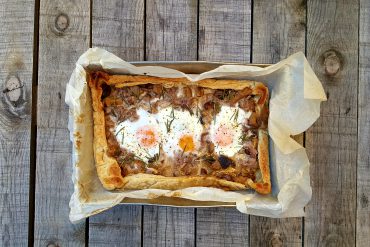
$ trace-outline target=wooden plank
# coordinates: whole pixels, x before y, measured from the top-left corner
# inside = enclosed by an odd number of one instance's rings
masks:
[[[157,0],[155,1],[147,1],[146,12],[146,48],[147,60],[155,61],[162,60],[196,60],[197,56],[197,0]],[[193,208],[177,208],[149,206],[144,206],[143,223],[143,246],[193,246],[195,242],[195,213]]]
[[[176,208],[168,207],[148,206],[144,206],[143,237],[143,246],[194,246],[195,240],[194,241],[195,231],[194,225],[195,223],[195,218],[194,209],[190,208]]]
[[[311,164],[311,183],[313,190],[312,200],[306,208],[304,246],[355,246],[356,210],[356,174],[357,152],[357,123],[358,61],[358,26],[359,6],[358,1],[322,1],[315,0],[307,2],[307,51],[308,59],[317,75],[323,84],[329,100],[321,105],[321,117],[306,133],[306,146]]]
[[[119,0],[106,0],[102,1],[98,1],[93,1],[92,8],[92,46],[98,46],[108,50],[125,60],[130,61],[144,60],[144,0],[135,1]],[[118,246],[124,244],[128,246],[141,246],[142,226],[142,206],[119,206],[95,216],[89,218],[89,246],[105,246],[103,245]]]
[[[68,81],[72,71],[78,58],[89,46],[89,33],[90,19],[89,0],[64,1],[50,0],[41,0],[40,5],[39,38],[39,58],[37,118],[37,147],[35,209],[35,229],[34,246],[85,246],[85,223],[73,224],[68,220],[69,208],[68,203],[73,190],[72,180],[71,145],[67,128],[68,114],[68,107],[64,104],[65,86]]]
[[[146,11],[146,48],[147,60],[163,60],[171,61],[197,60],[197,0],[188,0],[184,1],[180,0],[156,0],[147,2]]]
[[[119,205],[101,214],[99,214],[90,218],[89,225],[90,230],[89,233],[89,246],[140,246],[141,240],[141,226],[142,216],[141,211],[139,206],[135,206]]]
[[[198,39],[199,55],[199,60],[212,60],[227,61],[250,62],[251,26],[251,1],[234,0],[230,1],[223,1],[199,0],[199,35]],[[248,215],[243,214],[232,208],[208,208],[210,209],[198,208],[196,216],[196,242],[197,246],[249,246],[249,220]]]
[[[357,216],[356,239],[356,246],[361,247],[369,246],[370,241],[370,206],[369,202],[370,198],[370,156],[369,152],[370,128],[370,85],[369,81],[370,77],[370,33],[369,29],[370,25],[370,2],[362,0],[360,4],[359,53],[359,75],[358,118],[358,147],[357,160],[358,164],[357,173]]]
[[[291,1],[287,0],[281,1],[276,0],[272,1],[263,0],[254,2],[253,11],[253,38],[252,63],[275,63],[298,51],[304,51],[305,47],[305,29],[306,7],[301,0],[297,0]],[[303,241],[302,234],[302,218],[273,219],[264,217],[250,216],[250,246],[301,246]],[[295,138],[303,146],[303,134]]]
[[[306,6],[301,0],[286,0],[282,1],[276,0],[271,1],[265,0],[255,1],[253,8],[253,39],[252,62],[255,63],[276,63],[294,53],[300,51],[304,52],[305,48]]]
[[[204,247],[213,246],[249,246],[249,220],[247,215],[240,213],[237,209],[233,208],[210,208],[206,209],[202,208],[197,208],[196,221],[197,219],[196,226],[196,246],[206,246]]]
[[[26,246],[28,242],[29,200],[30,178],[31,113],[32,101],[33,32],[34,22],[34,1],[29,0],[19,1],[14,0],[8,1],[4,0],[0,0],[1,9],[0,14],[0,81],[1,85],[0,100],[0,209],[0,216],[1,222],[0,229],[1,235],[0,242],[0,246]]]
[[[126,61],[139,61],[144,59],[144,0],[94,0],[92,6],[92,46],[101,47],[113,53]]]
[[[251,26],[251,0],[233,0],[229,1],[217,0],[199,0],[199,29],[198,33],[199,47],[199,60],[220,61],[250,62]]]

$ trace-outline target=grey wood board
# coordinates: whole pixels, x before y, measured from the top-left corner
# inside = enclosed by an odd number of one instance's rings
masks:
[[[144,206],[143,237],[143,246],[194,246],[195,227],[194,229],[195,218],[194,209],[192,208],[178,208],[168,207],[148,206]]]
[[[276,63],[292,54],[296,52],[305,50],[305,29],[306,5],[300,0],[296,0],[292,1],[288,0],[281,1],[277,0],[271,1],[264,0],[262,1],[254,1],[253,14],[253,38],[252,63]],[[275,219],[255,216],[250,216],[250,246],[301,246],[303,241],[302,232],[302,218]],[[295,139],[303,146],[303,134]]]
[[[233,0],[229,1],[217,0],[199,0],[199,28],[198,32],[199,48],[198,60],[220,61],[250,62],[251,32],[251,0]]]
[[[144,56],[144,5],[144,0],[94,0],[92,6],[92,47],[101,47],[113,53],[117,56],[127,61],[138,61],[143,60]]]
[[[151,61],[166,60],[196,60],[197,56],[197,0],[157,0],[155,1],[147,1],[146,10],[146,59]],[[195,242],[195,230],[194,228],[195,220],[194,208],[171,208],[152,206],[144,206],[143,225],[143,246],[193,246]]]
[[[360,1],[359,40],[359,73],[358,118],[358,140],[357,161],[358,165],[357,169],[357,213],[356,242],[356,246],[361,247],[369,246],[370,240],[370,206],[369,202],[370,198],[370,156],[369,152],[370,142],[370,29],[370,1],[365,1]]]
[[[237,209],[233,208],[207,208],[209,209],[197,208],[196,221],[197,227],[196,238],[197,246],[206,246],[204,247],[213,246],[249,246],[249,220],[247,215],[240,213]]]
[[[41,0],[40,5],[39,39],[38,90],[37,113],[37,138],[36,171],[34,241],[34,246],[46,246],[51,243],[57,246],[85,246],[85,221],[73,225],[69,220],[69,202],[73,189],[72,178],[71,147],[67,126],[68,116],[68,108],[64,101],[65,93],[65,87],[74,68],[78,57],[89,47],[90,7],[89,0],[63,1],[51,1]]]
[[[146,11],[146,60],[179,61],[187,61],[196,60],[197,56],[197,0],[156,0],[147,2]]]
[[[102,1],[93,1],[92,8],[92,47],[98,46],[107,50],[127,61],[144,60],[144,0],[135,1],[117,0],[106,0]],[[99,246],[105,243],[115,246],[121,246],[124,242],[128,246],[141,246],[142,226],[142,206],[119,206],[115,208],[101,213],[97,216],[90,217],[89,222],[89,237],[88,244],[91,246]]]
[[[29,206],[30,173],[31,121],[32,93],[33,51],[34,2],[29,0],[22,1],[10,0],[12,1],[0,0],[0,7],[0,85],[1,89],[0,94],[0,204],[0,231],[1,235],[0,242],[0,246],[27,246],[28,242]]]
[[[199,0],[199,33],[198,42],[199,52],[198,54],[199,60],[221,61],[250,62],[251,28],[251,1],[241,1],[237,0],[229,1],[221,1]],[[198,208],[196,215],[196,240],[197,246],[249,246],[249,217],[233,208]]]
[[[90,217],[89,224],[89,246],[141,246],[141,234],[142,224],[141,226],[142,218],[142,214],[139,206],[119,205],[111,209],[110,209],[103,213]]]
[[[310,170],[311,176],[311,185],[313,189],[312,199],[306,208],[304,246],[351,246],[355,245],[356,211],[356,175],[357,153],[357,123],[358,61],[358,26],[359,6],[358,1],[316,1],[307,2],[307,53],[308,59],[316,74],[323,84],[329,100],[321,104],[321,116],[315,124],[306,133],[306,147],[311,164]]]

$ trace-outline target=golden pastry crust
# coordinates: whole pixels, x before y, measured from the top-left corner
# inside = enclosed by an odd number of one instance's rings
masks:
[[[246,186],[240,183],[233,182],[226,180],[213,177],[201,177],[197,176],[181,177],[167,177],[158,175],[146,174],[135,174],[128,176],[124,177],[124,183],[123,188],[128,189],[165,189],[172,190],[181,189],[189,187],[214,187],[223,189],[228,190],[242,190],[247,188]]]
[[[104,187],[109,190],[118,189],[147,189],[149,188],[174,190],[188,187],[203,186],[220,188],[226,190],[243,190],[251,188],[262,194],[267,194],[271,192],[270,172],[269,167],[267,123],[267,116],[264,120],[258,132],[258,162],[261,173],[262,181],[255,182],[251,179],[248,179],[246,184],[230,181],[211,176],[195,176],[167,177],[159,175],[147,174],[142,173],[123,176],[120,166],[116,160],[108,155],[108,149],[107,137],[105,131],[105,118],[103,104],[101,99],[103,94],[103,83],[118,88],[146,84],[160,84],[168,88],[179,84],[186,85],[197,85],[205,88],[218,89],[228,89],[241,90],[249,88],[253,94],[261,95],[256,106],[256,111],[259,115],[264,112],[268,111],[268,88],[259,82],[244,80],[206,79],[194,83],[189,81],[185,78],[163,78],[144,76],[120,75],[109,75],[103,72],[96,72],[91,74],[88,79],[88,83],[91,91],[93,109],[94,129],[94,152],[97,170],[98,175]]]
[[[250,179],[249,178],[247,182],[250,187],[251,188],[262,194],[269,194],[271,191],[271,180],[270,176],[269,159],[268,135],[265,130],[259,130],[258,136],[259,136],[258,152],[259,156],[259,167],[261,171],[262,178],[262,182],[255,183]]]

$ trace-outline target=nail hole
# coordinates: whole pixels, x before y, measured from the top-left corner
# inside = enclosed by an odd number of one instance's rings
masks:
[[[348,107],[345,112],[345,116],[346,115],[350,112],[351,108],[349,107]]]

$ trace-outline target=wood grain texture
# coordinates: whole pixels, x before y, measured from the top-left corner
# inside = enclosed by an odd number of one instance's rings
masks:
[[[312,199],[306,208],[304,246],[355,246],[356,208],[356,174],[357,152],[357,103],[358,81],[358,24],[359,6],[358,1],[322,1],[314,0],[307,3],[307,51],[308,59],[317,75],[323,84],[329,100],[321,104],[321,117],[306,133],[306,147],[311,164],[310,170],[311,174],[311,185],[313,189]]]
[[[34,246],[45,246],[52,244],[59,246],[85,246],[85,222],[74,225],[68,220],[69,208],[68,204],[73,190],[72,180],[71,145],[69,138],[69,132],[67,128],[68,114],[68,108],[64,102],[65,94],[65,86],[69,79],[78,58],[89,46],[89,33],[90,5],[88,0],[65,1],[51,1],[41,0],[40,5],[39,38],[39,62],[37,116],[37,145],[35,211],[35,229]]]
[[[305,1],[299,0],[276,0],[270,1],[266,0],[254,1],[253,12],[253,39],[252,62],[255,63],[276,63],[294,53],[300,51],[304,52],[305,48],[306,6]]]
[[[197,0],[156,0],[154,1],[148,1],[146,8],[146,52],[148,60],[165,60],[169,61],[188,60],[197,60]]]
[[[194,246],[194,241],[195,231],[194,226],[195,218],[194,209],[188,208],[156,207],[158,206],[144,206],[144,214],[143,237],[143,246]]]
[[[361,0],[360,3],[360,17],[359,40],[359,73],[358,118],[358,140],[357,161],[358,165],[357,170],[357,216],[356,239],[356,246],[361,247],[369,246],[370,240],[370,202],[370,156],[369,152],[370,134],[370,63],[370,1]]]
[[[153,61],[168,60],[196,60],[197,54],[197,1],[193,0],[157,0],[153,1],[147,1],[146,12],[146,31],[146,48],[147,60]],[[177,208],[149,206],[144,206],[143,224],[143,246],[193,246],[195,241],[195,213],[193,208]]]
[[[218,0],[199,0],[199,29],[198,33],[199,45],[199,60],[220,61],[250,62],[251,34],[251,0],[232,0],[228,1]]]
[[[144,56],[144,0],[94,0],[92,6],[92,33],[93,47],[101,47],[113,53],[126,61],[138,61],[143,60]]]
[[[89,235],[89,246],[128,246],[132,247],[137,246],[141,246],[141,216],[142,218],[141,210],[136,210],[142,207],[135,206],[123,205],[119,205],[101,214],[94,216],[90,217],[89,226],[90,230]],[[104,237],[101,236],[104,234]]]
[[[144,0],[135,1],[119,0],[108,0],[102,1],[93,1],[92,8],[92,47],[98,46],[104,48],[127,61],[139,61],[144,59]],[[127,246],[141,246],[142,227],[141,223],[142,213],[142,206],[119,206],[102,213],[94,217],[90,217],[89,224],[89,246],[101,246],[108,243],[112,246],[122,246],[123,243],[127,243]]]
[[[275,63],[298,51],[304,51],[305,47],[305,31],[306,5],[300,0],[296,0],[292,1],[288,0],[280,1],[276,0],[272,1],[262,0],[264,1],[254,1],[253,16],[253,38],[252,63]],[[303,241],[302,232],[302,218],[273,219],[264,217],[250,216],[250,246],[301,246]],[[303,134],[294,138],[303,146]]]
[[[33,48],[34,6],[34,2],[30,0],[19,1],[13,0],[12,1],[0,0],[0,85],[1,89],[0,94],[0,223],[0,246],[27,246],[28,240],[30,163],[30,149],[32,85]]]
[[[248,215],[240,213],[237,209],[233,208],[212,208],[206,209],[198,208],[196,217],[197,223],[197,229],[196,236],[197,246],[201,247],[216,246],[233,246],[237,247],[242,246],[249,246],[249,225]]]
[[[199,36],[198,40],[199,54],[199,60],[212,60],[227,61],[250,62],[251,22],[251,1],[241,1],[237,0],[227,1],[221,1],[199,0]],[[196,240],[197,246],[249,246],[249,217],[233,208],[198,208],[196,215]]]

